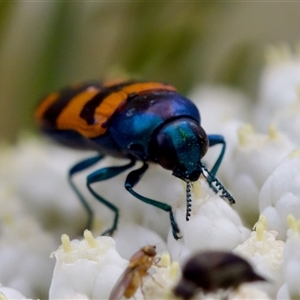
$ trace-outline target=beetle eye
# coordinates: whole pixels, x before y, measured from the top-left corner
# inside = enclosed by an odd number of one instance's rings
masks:
[[[173,142],[169,135],[166,134],[162,132],[160,132],[156,137],[153,142],[151,146],[151,152],[155,154],[154,160],[159,163],[162,167],[169,170],[173,170],[176,166],[178,162],[176,150],[173,144]]]
[[[199,125],[194,123],[190,123],[190,125],[194,133],[197,135],[198,139],[198,143],[200,150],[200,154],[201,158],[207,153],[208,147],[209,146],[208,139],[207,135],[203,128]]]

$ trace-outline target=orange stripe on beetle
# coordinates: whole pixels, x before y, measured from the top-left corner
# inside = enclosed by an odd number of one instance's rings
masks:
[[[40,124],[43,123],[43,117],[45,113],[51,105],[59,99],[61,93],[55,92],[53,93],[52,93],[45,98],[38,107],[35,112],[35,118]]]
[[[134,83],[128,86],[123,87],[120,91],[114,92],[107,96],[95,110],[94,117],[95,120],[102,125],[106,123],[111,116],[122,103],[127,100],[128,96],[131,94],[137,94],[141,92],[152,90],[160,90],[160,89],[173,91],[177,90],[172,86],[154,82],[148,82],[146,83]],[[100,135],[105,133],[107,127],[103,125],[103,131]]]
[[[175,91],[176,89],[172,86],[154,82],[146,82],[142,83],[133,83],[123,87],[119,91],[113,92],[113,91],[96,107],[94,112],[91,112],[93,116],[93,123],[89,124],[85,119],[80,116],[84,106],[98,94],[101,95],[101,92],[106,91],[98,88],[92,87],[84,91],[73,97],[60,113],[56,120],[56,128],[60,130],[74,130],[88,138],[95,138],[104,134],[107,130],[107,126],[104,125],[122,103],[127,100],[130,94],[138,94],[142,92],[146,92],[152,90],[166,90]],[[56,97],[51,103],[51,95],[42,103],[45,103],[43,110],[44,113],[56,99],[60,97],[58,93]],[[110,84],[108,84],[109,89]]]
[[[101,124],[97,123],[90,125],[88,125],[86,121],[80,117],[80,113],[84,105],[96,95],[101,91],[95,88],[90,88],[80,93],[76,96],[72,98],[68,104],[59,115],[56,122],[57,129],[64,130],[74,130],[86,137],[91,138],[98,136],[104,133],[102,127],[101,129]]]
[[[164,89],[162,90],[176,91],[175,87],[174,87],[170,85],[166,85],[161,83],[153,82],[144,82],[142,83],[134,83],[128,86],[125,86],[122,90],[128,94],[137,93],[149,90]]]

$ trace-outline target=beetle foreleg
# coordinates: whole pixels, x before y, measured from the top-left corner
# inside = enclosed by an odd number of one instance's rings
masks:
[[[143,166],[140,168],[129,173],[126,179],[125,184],[125,188],[134,196],[140,200],[148,204],[152,205],[165,211],[169,213],[172,230],[173,235],[176,240],[180,238],[181,238],[180,233],[180,231],[173,214],[171,206],[165,203],[154,200],[143,196],[134,191],[133,188],[139,181],[148,168],[148,164],[144,162]]]
[[[213,177],[215,176],[219,168],[224,156],[226,147],[226,143],[223,136],[221,135],[208,135],[209,145],[209,147],[211,147],[218,144],[222,144],[221,152],[220,153],[218,158],[210,172]]]

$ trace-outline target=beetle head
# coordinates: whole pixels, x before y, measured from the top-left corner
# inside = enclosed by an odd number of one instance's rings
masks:
[[[206,134],[202,127],[197,122],[192,119],[186,118],[178,118],[166,124],[156,132],[152,138],[150,145],[150,154],[152,161],[159,163],[164,168],[173,171],[173,175],[185,181],[194,181],[198,180],[202,172],[201,159],[206,153],[208,148],[208,139]]]

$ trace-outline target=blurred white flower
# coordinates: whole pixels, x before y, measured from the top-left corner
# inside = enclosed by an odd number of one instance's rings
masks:
[[[287,238],[284,249],[283,258],[283,272],[285,281],[286,289],[289,295],[289,299],[300,299],[300,288],[299,284],[300,272],[300,221],[296,219],[292,214],[287,217],[288,220],[289,228],[287,232]]]
[[[82,205],[67,181],[68,171],[73,165],[88,157],[95,156],[95,152],[83,152],[71,150],[49,142],[45,139],[37,138],[28,135],[24,135],[15,147],[2,147],[0,158],[0,178],[10,183],[26,203],[25,208],[35,218],[39,220],[44,227],[52,230],[57,230],[57,234],[60,235],[65,232],[73,236],[81,232],[87,224],[87,215]],[[120,219],[131,222],[135,222],[154,230],[166,238],[170,224],[168,214],[160,209],[147,205],[134,197],[124,189],[124,184],[128,171],[110,180],[93,184],[93,189],[106,199],[118,207],[120,211]],[[172,175],[170,171],[165,170],[158,166],[151,166],[148,171],[135,189],[145,196],[174,205],[185,201],[184,190],[180,180]],[[128,161],[107,157],[96,165],[73,177],[76,185],[94,211],[96,226],[96,233],[100,234],[112,225],[113,212],[95,199],[86,188],[86,176],[97,169],[110,166],[123,165]],[[172,189],[172,193],[167,192]]]
[[[134,223],[126,223],[121,221],[116,232],[113,237],[115,241],[117,250],[123,258],[128,259],[139,249],[147,245],[151,245],[156,246],[156,252],[162,252],[168,250],[165,242],[156,232],[149,229],[141,226]]]
[[[0,221],[1,225],[0,230],[1,235],[0,246],[0,282],[5,285],[18,290],[28,297],[45,297],[48,290],[51,279],[52,270],[54,265],[48,258],[49,250],[56,246],[53,237],[40,226],[39,222],[28,214],[25,204],[15,193],[11,186],[3,182],[0,186]]]
[[[202,182],[201,191],[197,191],[198,194],[192,202],[192,212],[189,221],[186,221],[186,205],[179,207],[175,212],[175,216],[182,234],[182,238],[177,241],[173,238],[171,230],[169,231],[168,242],[168,249],[173,259],[174,260],[183,261],[187,256],[193,252],[201,250],[210,250],[214,249],[221,250],[231,250],[244,241],[249,237],[250,231],[248,228],[244,227],[239,216],[228,203],[217,195],[213,195],[213,196],[206,191],[208,188],[205,182]],[[194,183],[195,188],[198,183]]]
[[[257,219],[259,214],[258,198],[260,190],[268,177],[284,157],[295,148],[294,144],[285,136],[277,131],[273,126],[270,126],[268,134],[263,134],[255,133],[253,129],[250,125],[243,125],[238,131],[238,143],[235,148],[229,153],[231,157],[227,157],[223,167],[226,171],[226,183],[230,190],[236,201],[234,208],[248,225],[252,226]]]
[[[0,300],[4,300],[17,299],[30,299],[28,298],[27,298],[22,294],[18,291],[14,289],[4,286],[3,287],[0,283]]]
[[[276,300],[290,300],[289,295],[287,288],[287,284],[285,282],[278,291],[277,295],[276,296]]]
[[[300,82],[298,87],[297,85],[297,94],[298,96],[297,101],[285,106],[284,108],[278,110],[274,113],[273,122],[277,126],[279,130],[283,132],[299,147],[300,145],[299,126],[300,128]]]
[[[50,143],[45,140],[27,135],[23,135],[15,147],[9,147],[2,149],[0,157],[0,163],[2,167],[0,171],[0,178],[4,181],[8,181],[18,195],[22,195],[25,211],[38,221],[46,228],[53,230],[57,230],[59,235],[66,231],[70,234],[75,234],[82,229],[81,223],[85,224],[85,215],[83,209],[75,195],[67,183],[67,173],[69,168],[73,165],[76,160],[80,159],[80,153]]]
[[[224,185],[227,185],[227,175],[228,171],[232,166],[232,151],[237,147],[238,141],[237,129],[246,122],[248,122],[252,119],[253,104],[249,98],[239,90],[219,85],[201,85],[193,89],[189,96],[196,105],[199,110],[201,118],[201,125],[208,135],[213,134],[223,135],[226,142],[226,149],[224,157],[219,170],[217,173],[217,178],[221,180]],[[217,145],[210,148],[202,160],[210,168],[214,165],[220,153],[221,149],[221,145]]]
[[[259,197],[259,204],[260,212],[266,216],[268,220],[268,228],[277,231],[279,239],[285,240],[286,236],[286,232],[288,228],[287,217],[289,214],[293,214],[296,218],[300,218],[300,177],[299,173],[300,167],[300,150],[294,150],[281,162],[269,177],[262,188]]]
[[[242,122],[250,121],[252,116],[251,113],[252,108],[251,101],[242,91],[225,86],[217,85],[200,85],[192,90],[188,97],[195,103],[199,110],[201,118],[201,126],[203,127],[207,134],[223,134],[222,130],[225,123],[234,120]]]
[[[260,288],[256,287],[256,283],[251,283],[249,284],[245,283],[240,286],[236,291],[229,293],[227,298],[225,299],[232,300],[240,300],[255,299],[266,300],[273,299],[268,296],[269,295],[260,289]],[[224,299],[224,291],[219,292],[215,293],[210,293],[206,295],[204,295],[201,293],[192,299],[211,300],[220,300]]]
[[[277,231],[267,231],[267,220],[265,216],[261,215],[255,226],[255,231],[252,232],[250,237],[243,243],[234,249],[235,252],[251,261],[256,271],[265,278],[267,279],[268,283],[254,283],[259,286],[263,285],[266,292],[274,299],[278,289],[281,285],[283,281],[282,270],[283,252],[284,242],[275,238],[277,237]]]
[[[239,289],[228,299],[234,300],[238,300],[243,299],[247,300],[248,299],[263,299],[267,300],[268,299],[273,299],[268,294],[258,287],[256,286],[259,284],[253,283],[249,284],[244,284],[239,287]]]
[[[300,82],[300,57],[298,53],[293,53],[286,44],[279,47],[268,47],[266,55],[267,63],[262,72],[260,80],[258,103],[256,107],[256,122],[261,130],[265,130],[270,123],[274,121],[273,118],[275,113],[296,102],[298,98],[298,89]]]

